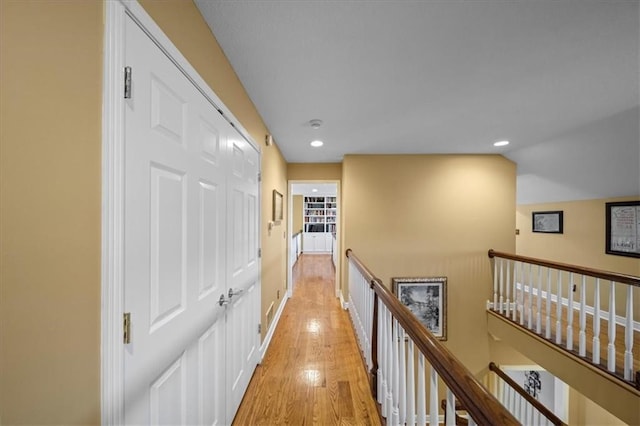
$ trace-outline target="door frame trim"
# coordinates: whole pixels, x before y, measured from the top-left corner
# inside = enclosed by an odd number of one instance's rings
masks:
[[[288,180],[288,210],[287,235],[291,236],[293,232],[293,200],[292,185],[297,184],[305,184],[314,183],[321,184],[328,183],[336,185],[336,197],[337,201],[336,216],[336,242],[339,251],[336,259],[335,284],[335,297],[341,298],[341,266],[342,262],[341,247],[341,229],[342,211],[341,188],[341,181],[334,179],[309,179],[303,180]],[[293,277],[292,270],[294,265],[291,261],[290,244],[290,238],[288,238],[287,247],[287,294],[289,298],[293,295]]]
[[[102,153],[101,300],[101,425],[118,425],[124,423],[124,363],[122,333],[122,324],[124,300],[124,181],[125,103],[123,97],[123,76],[125,52],[125,24],[127,16],[131,17],[149,36],[176,66],[257,152],[261,163],[261,148],[231,112],[137,1],[132,0],[105,1],[104,53],[103,72]],[[258,232],[258,243],[261,247],[261,232]],[[261,204],[261,190],[257,200]],[[261,164],[258,168],[261,173]]]

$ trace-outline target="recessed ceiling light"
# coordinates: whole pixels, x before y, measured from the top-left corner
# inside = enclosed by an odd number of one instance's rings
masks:
[[[494,146],[499,147],[508,145],[510,142],[508,140],[504,140],[502,141],[498,141],[493,144]]]
[[[312,192],[316,193],[314,192],[318,192],[318,189],[314,188],[313,187]]]
[[[319,140],[315,140],[310,143],[310,145],[313,147],[319,147],[323,146],[323,142]]]

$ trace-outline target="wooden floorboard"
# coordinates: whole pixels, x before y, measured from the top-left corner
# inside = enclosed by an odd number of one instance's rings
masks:
[[[347,312],[342,309],[335,295],[334,269],[330,255],[302,255],[294,268],[294,295],[287,303],[263,361],[257,368],[234,420],[234,425],[381,425],[376,405],[371,395],[366,373]]]

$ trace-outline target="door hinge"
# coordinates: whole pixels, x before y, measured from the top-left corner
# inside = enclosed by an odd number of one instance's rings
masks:
[[[260,335],[261,331],[261,324],[258,324],[258,332]]]
[[[131,340],[131,324],[130,313],[124,313],[123,316],[123,340],[124,344],[130,344]]]
[[[257,178],[259,183],[260,182],[262,181],[261,173],[258,173]]]
[[[132,71],[131,67],[127,66],[124,69],[124,98],[127,99],[131,99]]]
[[[258,250],[258,258],[261,258],[261,254],[262,252],[260,247]]]

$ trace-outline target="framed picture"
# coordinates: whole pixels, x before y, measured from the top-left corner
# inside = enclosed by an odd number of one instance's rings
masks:
[[[532,212],[532,231],[540,233],[552,233],[563,234],[563,211],[543,211],[541,212]]]
[[[283,195],[274,189],[273,192],[273,208],[272,221],[276,223],[276,224],[280,223],[283,219]]]
[[[606,203],[606,253],[616,255],[640,258],[640,201],[629,201],[627,202],[616,202]]]
[[[392,283],[393,291],[403,305],[407,307],[432,334],[439,340],[447,340],[447,295],[446,289],[447,277],[427,277],[425,278],[392,278]]]

